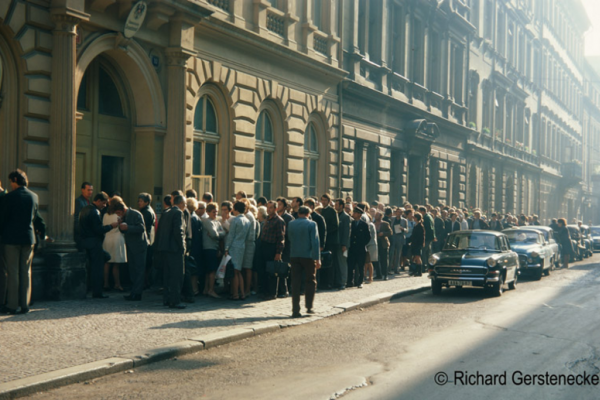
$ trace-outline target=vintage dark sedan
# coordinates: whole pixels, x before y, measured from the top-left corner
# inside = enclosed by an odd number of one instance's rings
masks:
[[[580,260],[579,261],[583,260],[586,256],[586,250],[585,246],[582,241],[581,233],[580,228],[576,225],[567,225],[567,230],[568,228],[570,234],[575,254],[572,258],[575,258],[572,261]]]
[[[484,288],[495,296],[499,296],[503,293],[505,284],[511,289],[515,289],[519,272],[519,264],[518,255],[512,251],[506,235],[500,232],[479,230],[455,231],[447,237],[446,243],[442,251],[433,255],[429,260],[431,267],[429,275],[433,294],[438,296],[444,287],[460,287],[467,286]]]
[[[521,228],[508,229],[501,231],[507,235],[511,248],[514,251],[519,255],[520,272],[530,274],[537,280],[541,279],[543,274],[549,275],[554,265],[554,253],[551,247],[547,245],[542,233],[537,230],[522,227]]]
[[[585,247],[585,257],[591,257],[593,254],[593,242],[592,238],[590,234],[590,230],[589,226],[585,225],[579,225],[582,240]]]
[[[593,251],[600,251],[600,226],[592,226],[591,228],[590,226],[590,231],[593,244]]]

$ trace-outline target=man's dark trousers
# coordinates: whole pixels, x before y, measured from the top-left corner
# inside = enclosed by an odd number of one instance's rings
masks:
[[[93,296],[101,296],[103,292],[103,288],[104,276],[103,272],[104,270],[105,259],[104,252],[102,248],[102,242],[98,241],[93,245],[89,248],[85,248],[87,253],[90,267],[90,280],[92,291]]]
[[[259,249],[258,260],[259,258],[258,269],[259,289],[265,297],[271,297],[275,296],[278,284],[278,278],[270,275],[266,271],[266,266],[267,262],[274,261],[277,245],[274,243],[270,243],[261,241]],[[293,284],[293,277],[292,279],[292,286]]]
[[[313,308],[313,305],[317,283],[316,278],[316,268],[315,261],[310,258],[291,258],[292,290],[292,310],[293,314],[300,313],[300,308],[301,284],[303,280],[305,283],[305,305],[307,310]]]
[[[164,293],[163,297],[165,302],[169,305],[176,305],[181,303],[181,294],[184,272],[184,255],[177,252],[163,252],[161,258],[164,263],[163,267]]]
[[[128,249],[127,252],[128,265],[132,284],[131,294],[137,295],[141,295],[144,289],[145,277],[146,264],[147,250],[133,252]]]
[[[366,251],[350,251],[348,259],[348,279],[347,286],[349,287],[353,285],[357,286],[362,284],[364,279],[364,268],[366,256]]]

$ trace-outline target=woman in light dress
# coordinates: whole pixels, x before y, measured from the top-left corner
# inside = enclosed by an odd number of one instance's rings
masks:
[[[109,277],[111,268],[114,280],[114,289],[120,291],[124,291],[120,283],[120,273],[119,275],[120,264],[127,263],[127,259],[125,239],[118,226],[105,234],[105,237],[103,243],[103,250],[109,253],[112,258],[104,265],[104,289],[109,290]],[[121,222],[119,217],[114,212],[114,204],[121,202],[123,200],[118,196],[113,196],[109,201],[109,206],[106,213],[103,218],[103,224],[104,226],[112,224],[114,222]]]
[[[202,218],[203,230],[203,254],[204,266],[206,274],[204,294],[214,298],[220,298],[214,290],[216,272],[219,266],[219,259],[218,255],[219,249],[219,242],[226,237],[226,232],[217,218],[218,208],[218,203],[211,202],[206,207],[206,211],[208,218]]]

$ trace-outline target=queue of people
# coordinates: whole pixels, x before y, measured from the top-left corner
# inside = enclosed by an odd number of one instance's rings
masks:
[[[120,272],[126,264],[131,284],[131,292],[123,297],[128,301],[142,301],[143,290],[153,287],[162,289],[164,305],[176,309],[183,309],[201,295],[238,301],[257,295],[264,300],[292,296],[292,317],[300,317],[300,295],[305,294],[306,313],[314,312],[315,290],[356,288],[406,272],[411,276],[421,276],[431,253],[441,250],[448,235],[456,230],[479,229],[501,230],[512,226],[539,225],[538,217],[491,214],[489,219],[479,209],[469,210],[454,207],[404,204],[399,208],[378,203],[354,202],[351,197],[334,199],[328,194],[319,197],[267,200],[250,198],[243,192],[237,192],[234,201],[215,202],[212,193],[204,193],[200,200],[195,190],[176,191],[164,197],[159,219],[152,208],[152,195],[139,193],[136,210],[127,206],[119,193],[96,193],[90,181],[81,184],[81,195],[75,200],[74,240],[79,250],[87,253],[92,298],[104,299],[108,290],[124,291]],[[24,172],[17,170],[8,175],[12,190],[8,194],[0,187],[0,298],[2,311],[14,314],[29,312],[31,262],[36,235],[45,238],[45,224],[39,214],[37,196],[27,188],[27,179]]]

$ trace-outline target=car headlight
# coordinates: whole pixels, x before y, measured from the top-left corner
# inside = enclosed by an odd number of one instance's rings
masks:
[[[534,251],[534,252],[531,253],[531,257],[535,258],[539,257],[539,253],[538,253]]]
[[[495,259],[491,258],[490,257],[487,261],[487,265],[491,267],[497,266],[496,265],[497,263]]]
[[[432,266],[436,264],[438,260],[436,257],[432,256],[430,256],[428,260],[430,265]]]

